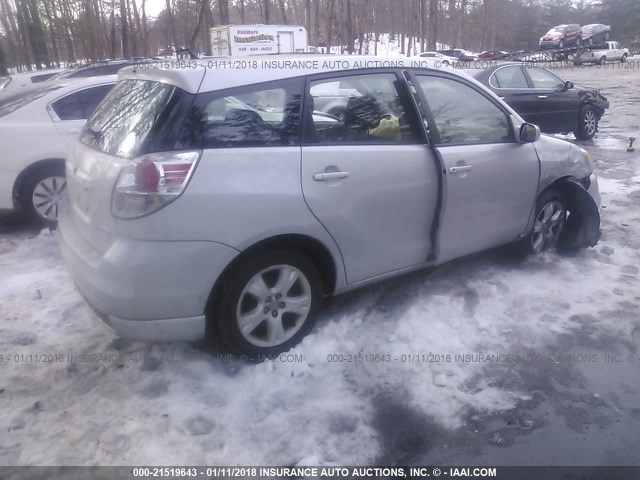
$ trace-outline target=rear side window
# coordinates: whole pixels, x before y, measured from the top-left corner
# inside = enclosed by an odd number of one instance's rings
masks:
[[[57,73],[55,72],[52,73],[50,72],[39,75],[36,75],[31,77],[31,81],[33,84],[38,83],[45,81],[49,79],[54,75]]]
[[[222,91],[202,93],[197,95],[177,138],[176,148],[204,148],[274,146],[292,145],[299,143],[300,114],[301,104],[301,82],[296,80],[250,86]]]
[[[151,81],[131,80],[119,81],[96,110],[85,126],[80,140],[90,147],[108,154],[127,158],[131,158],[142,153],[146,153],[150,147],[145,148],[145,144],[151,141],[152,130],[159,129],[164,118],[163,114],[170,107],[178,89],[172,85]]]
[[[490,80],[490,85],[496,88],[502,88],[506,89],[513,88],[528,88],[527,79],[519,66],[502,67],[495,71]]]
[[[336,144],[345,143],[406,143],[415,140],[414,132],[399,89],[400,83],[394,73],[372,73],[328,78],[310,82],[309,94],[313,101],[313,136],[316,143]]]
[[[89,118],[97,106],[107,94],[113,85],[105,85],[84,89],[80,91],[74,92],[58,100],[52,104],[52,108],[60,120],[81,120]]]

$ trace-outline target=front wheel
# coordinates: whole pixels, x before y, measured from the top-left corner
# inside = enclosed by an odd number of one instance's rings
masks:
[[[237,265],[227,278],[221,293],[217,321],[225,343],[234,351],[249,355],[253,358],[281,353],[299,343],[312,327],[322,300],[322,292],[320,275],[312,262],[306,257],[295,252],[275,251],[252,255]]]
[[[66,183],[64,166],[46,166],[38,169],[31,173],[25,182],[21,194],[21,202],[27,215],[34,221],[50,225],[56,225],[58,217],[59,204],[66,194]]]
[[[604,65],[606,62],[606,56],[601,56],[603,57],[600,57],[597,63],[599,65]]]
[[[578,125],[574,133],[575,137],[580,140],[588,140],[592,139],[597,131],[599,118],[598,113],[594,107],[590,105],[584,105],[580,111],[578,119]]]
[[[534,226],[532,231],[526,239],[526,244],[528,253],[537,254],[553,249],[556,245],[562,232],[567,216],[567,211],[564,198],[560,192],[556,190],[548,190],[541,195],[536,202],[536,206]]]
[[[623,54],[621,58],[621,62],[623,63],[627,61],[627,54],[625,54],[627,53]]]

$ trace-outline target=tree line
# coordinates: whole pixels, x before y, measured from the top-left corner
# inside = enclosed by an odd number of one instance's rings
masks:
[[[563,23],[604,23],[612,26],[612,37],[636,50],[640,45],[640,0],[164,0],[164,8],[156,19],[148,15],[148,0],[0,0],[0,74],[7,74],[9,69],[30,70],[107,59],[145,57],[171,52],[175,48],[187,48],[194,52],[211,53],[210,28],[217,25],[254,23],[304,25],[308,31],[310,44],[326,48],[338,46],[343,53],[376,53],[369,48],[382,33],[390,34],[401,46],[402,53],[409,55],[436,48],[439,43],[474,51],[535,49],[538,40],[551,26]]]

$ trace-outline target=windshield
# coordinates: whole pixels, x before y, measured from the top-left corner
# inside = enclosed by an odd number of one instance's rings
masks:
[[[87,145],[108,154],[127,158],[131,158],[137,155],[157,120],[169,102],[176,88],[171,85],[152,81],[132,80],[126,80],[118,83],[98,107],[85,126],[80,140]]]
[[[46,86],[29,87],[25,87],[12,93],[8,92],[0,93],[0,117],[3,117],[21,108],[35,100],[42,97],[47,94],[60,88],[60,85],[47,84]]]
[[[554,27],[547,32],[547,35],[556,35],[565,33],[563,28],[560,28]]]

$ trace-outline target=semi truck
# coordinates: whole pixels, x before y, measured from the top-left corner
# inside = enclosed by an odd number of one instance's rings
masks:
[[[277,25],[229,25],[211,28],[212,56],[244,56],[262,54],[305,52],[317,53],[317,48],[308,46],[308,38],[306,29],[301,26]]]

